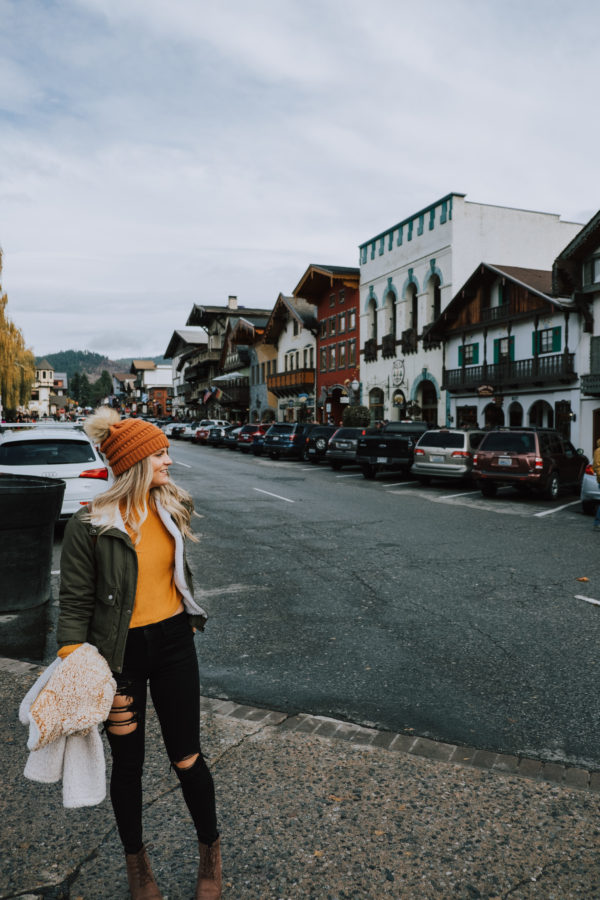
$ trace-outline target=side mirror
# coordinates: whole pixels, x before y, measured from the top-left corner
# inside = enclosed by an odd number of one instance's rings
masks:
[[[577,448],[576,452],[577,452],[578,455],[584,455],[584,452],[582,448]]]

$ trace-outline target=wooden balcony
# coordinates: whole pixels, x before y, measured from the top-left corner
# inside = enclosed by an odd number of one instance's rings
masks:
[[[372,338],[365,341],[364,348],[364,361],[366,362],[377,361],[377,343],[376,339]]]
[[[402,332],[402,351],[404,355],[411,353],[416,352],[418,348],[418,335],[417,330],[413,328],[409,328]]]
[[[315,374],[314,369],[298,369],[291,371],[267,376],[267,387],[276,397],[284,397],[293,396],[302,393],[313,393],[315,384]]]
[[[384,335],[382,339],[382,357],[387,358],[396,357],[396,338],[395,334],[391,333],[390,334]]]
[[[444,371],[443,388],[451,392],[474,390],[485,383],[498,388],[511,385],[516,387],[529,384],[543,385],[551,383],[572,383],[578,378],[574,368],[574,354],[562,353],[553,355],[546,355],[520,360],[510,361],[506,360],[499,363],[465,367]]]

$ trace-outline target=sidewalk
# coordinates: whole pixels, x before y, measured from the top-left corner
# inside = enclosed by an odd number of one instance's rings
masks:
[[[396,898],[426,900],[489,898],[559,900],[600,898],[600,776],[586,772],[367,729],[317,717],[286,715],[208,699],[203,700],[202,730],[203,746],[215,777],[223,851],[225,900],[287,900],[294,897],[329,900]],[[122,856],[108,800],[96,808],[63,810],[60,786],[28,783],[21,775],[26,758],[26,730],[16,719],[20,701],[41,667],[0,658],[0,695],[3,785],[0,803],[2,850],[0,899],[124,900],[129,896]],[[145,781],[145,826],[153,867],[166,900],[188,900],[194,896],[198,845],[174,775],[169,772],[155,720],[151,718]]]

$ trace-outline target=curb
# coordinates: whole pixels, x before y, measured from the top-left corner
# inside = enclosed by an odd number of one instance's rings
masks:
[[[584,790],[600,794],[600,773],[574,766],[446,743],[426,738],[370,728],[328,717],[301,713],[290,715],[283,712],[248,706],[227,700],[201,696],[201,708],[218,716],[255,723],[264,727],[273,726],[283,731],[302,733],[333,740],[343,740],[364,748],[371,747],[402,753],[434,761],[475,768],[501,775],[512,775],[571,789]],[[0,671],[17,675],[43,671],[43,665],[0,657]]]

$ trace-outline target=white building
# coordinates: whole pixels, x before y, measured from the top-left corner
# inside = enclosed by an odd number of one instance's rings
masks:
[[[52,408],[51,397],[54,387],[54,372],[53,368],[45,358],[40,360],[36,360],[35,381],[31,393],[31,398],[28,404],[29,412],[35,417],[43,417],[48,416],[53,412]]]
[[[562,221],[558,215],[468,202],[463,194],[451,193],[360,245],[360,295],[361,315],[360,328],[362,403],[370,406],[373,418],[397,419],[407,415],[442,424],[450,414],[441,386],[442,374],[442,347],[430,335],[431,325],[480,262],[549,270],[556,256],[581,229],[581,225]]]
[[[194,354],[208,347],[208,336],[206,330],[200,326],[180,328],[174,331],[164,354],[165,358],[172,360],[171,367],[171,372],[173,391],[172,416],[184,418],[186,412],[186,408],[191,392],[191,387],[184,377]]]
[[[276,417],[278,421],[313,420],[315,415],[315,375],[317,322],[313,306],[303,299],[280,294],[266,325],[264,341],[276,347],[277,353],[271,373],[265,375],[267,388],[277,399]]]

